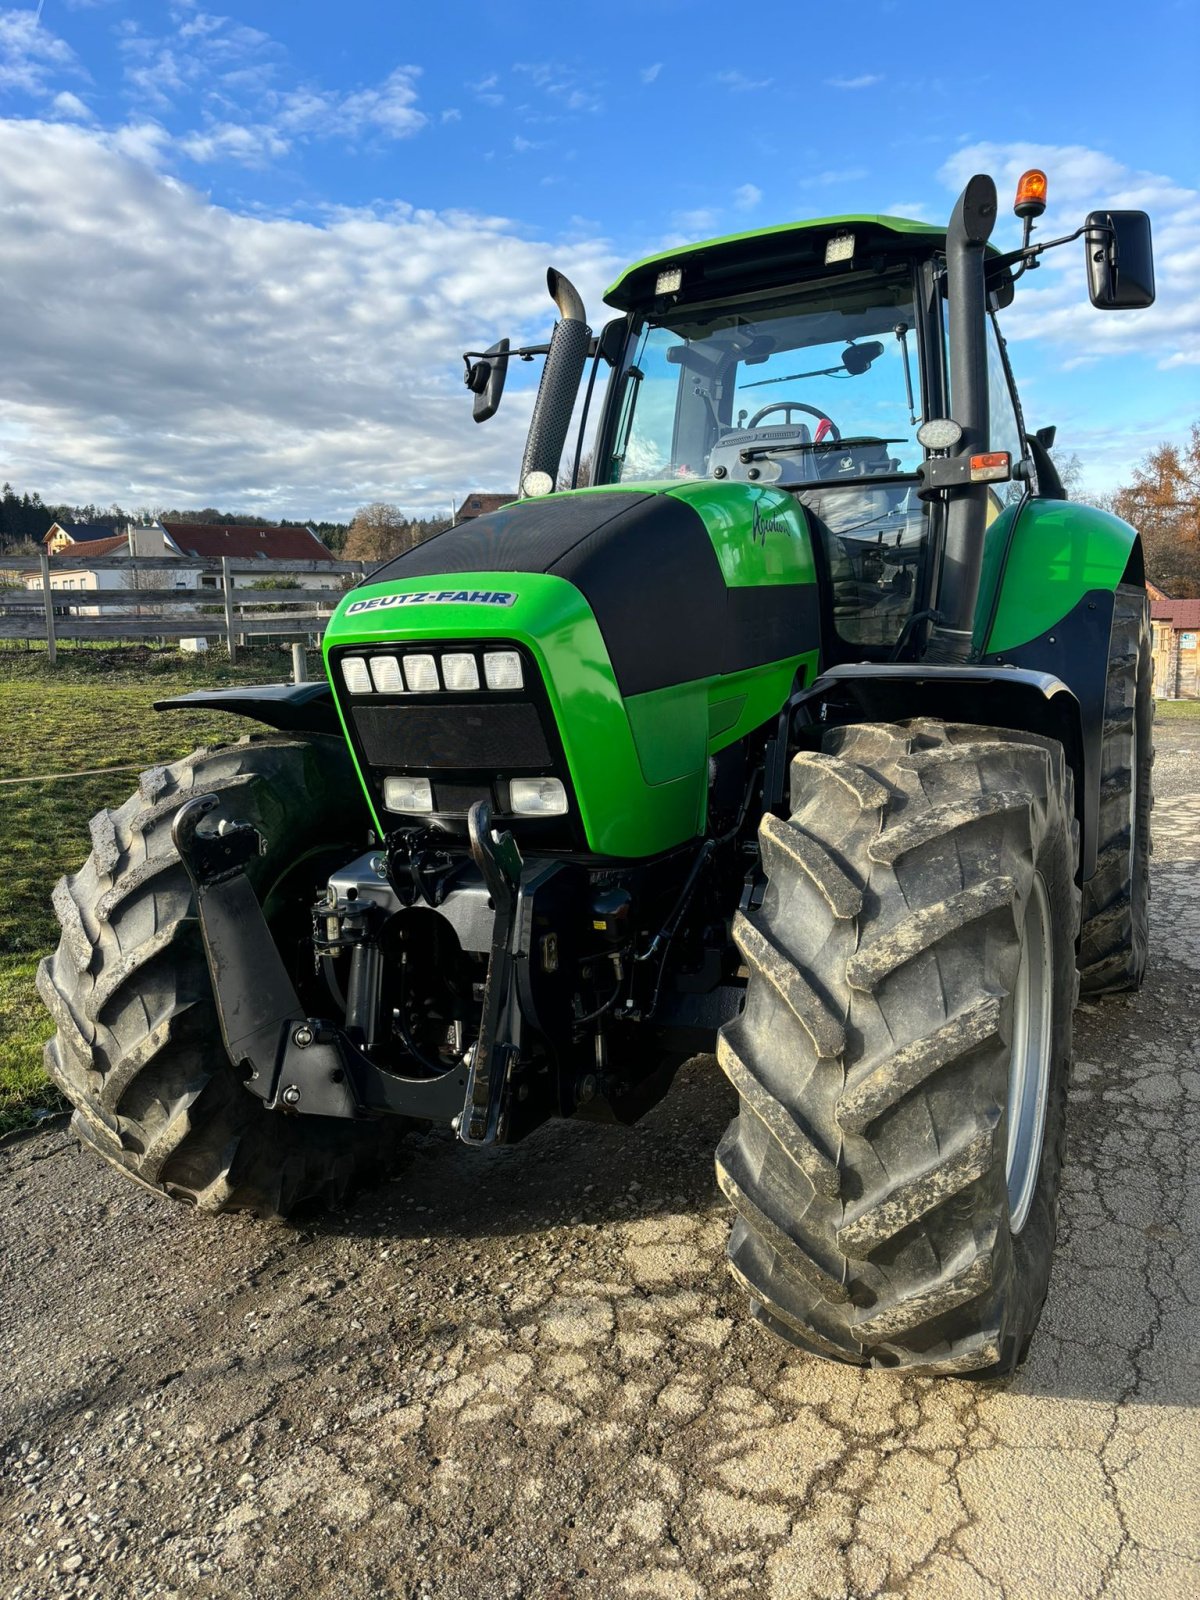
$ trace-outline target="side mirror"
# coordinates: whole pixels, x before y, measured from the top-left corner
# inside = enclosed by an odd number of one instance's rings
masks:
[[[1144,211],[1094,211],[1087,216],[1084,233],[1090,300],[1098,309],[1142,309],[1154,304],[1155,295],[1150,219]]]
[[[880,341],[871,341],[860,345],[850,345],[845,348],[842,355],[842,364],[847,373],[857,376],[866,372],[877,358],[883,354],[884,346]]]
[[[600,334],[598,344],[600,356],[610,368],[615,368],[624,347],[628,318],[617,318],[606,323]]]
[[[464,382],[473,395],[473,419],[477,424],[490,419],[498,408],[503,392],[509,356],[510,342],[506,337],[495,344],[473,363],[466,356],[467,367],[464,377]]]

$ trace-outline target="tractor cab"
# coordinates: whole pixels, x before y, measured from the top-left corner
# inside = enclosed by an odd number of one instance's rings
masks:
[[[923,417],[945,412],[942,309],[935,249],[945,236],[886,219],[855,219],[773,231],[755,292],[731,294],[722,282],[724,256],[747,251],[745,240],[718,241],[668,260],[631,269],[608,293],[609,303],[629,306],[599,432],[593,481],[607,483],[693,479],[774,486],[791,494],[803,507],[828,575],[833,638],[857,656],[864,646],[890,652],[901,642],[911,619],[928,604],[931,507],[919,497],[923,452],[916,433]],[[781,234],[794,248],[781,252]]]

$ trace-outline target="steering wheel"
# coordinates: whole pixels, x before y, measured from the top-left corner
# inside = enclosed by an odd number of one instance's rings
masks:
[[[840,430],[830,417],[816,408],[805,403],[792,400],[785,400],[767,404],[750,418],[746,426],[752,428],[758,426],[764,418],[776,411],[785,411],[785,421],[790,422],[792,411],[804,412],[827,424],[833,441],[838,442],[841,437]]]

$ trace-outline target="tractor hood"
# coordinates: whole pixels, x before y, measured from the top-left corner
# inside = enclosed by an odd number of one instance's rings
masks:
[[[803,509],[783,492],[746,483],[672,484],[588,490],[527,500],[446,531],[383,566],[342,601],[325,634],[325,653],[334,694],[373,806],[380,806],[382,773],[435,772],[456,805],[469,788],[510,772],[569,773],[573,815],[583,826],[573,845],[612,855],[643,855],[681,843],[702,827],[708,755],[774,716],[793,685],[799,664],[818,650],[817,594],[810,536]],[[508,648],[521,660],[520,685],[489,689],[487,656]],[[406,656],[420,654],[425,688],[410,684]],[[396,665],[370,667],[381,655]]]

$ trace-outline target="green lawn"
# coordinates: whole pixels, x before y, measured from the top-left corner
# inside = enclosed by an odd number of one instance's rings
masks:
[[[198,745],[236,739],[256,727],[244,718],[209,712],[153,712],[152,701],[165,695],[223,683],[277,681],[290,676],[290,653],[255,651],[231,668],[222,651],[197,659],[175,652],[62,651],[53,670],[42,652],[0,650],[0,780],[130,765],[140,768],[182,757]],[[34,981],[38,960],[54,947],[59,929],[49,901],[56,879],[79,866],[91,848],[87,822],[100,808],[120,805],[137,786],[137,771],[0,786],[0,1135],[60,1104],[42,1069],[42,1044],[53,1030],[37,996]],[[320,673],[319,659],[310,654],[309,676]]]
[[[1200,718],[1200,700],[1157,700],[1156,705],[1156,716],[1160,719],[1193,718]]]

